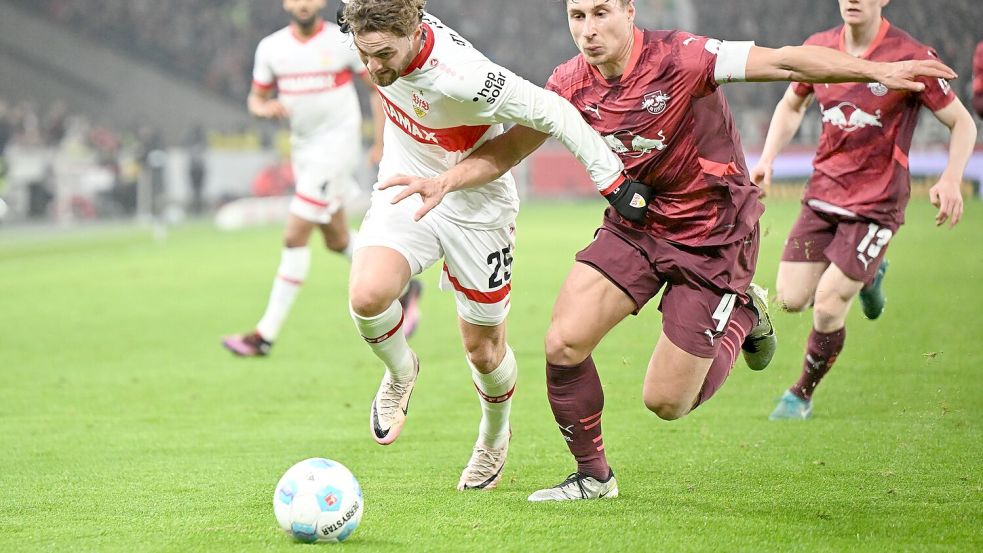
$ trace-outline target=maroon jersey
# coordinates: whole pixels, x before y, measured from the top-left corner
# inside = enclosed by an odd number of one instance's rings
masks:
[[[720,41],[676,31],[643,31],[636,29],[633,50],[623,76],[608,81],[579,55],[556,68],[546,86],[574,104],[584,118],[622,159],[629,177],[639,180],[659,191],[649,206],[648,227],[652,235],[688,246],[713,246],[731,243],[748,236],[764,209],[759,199],[760,190],[750,182],[740,141],[731,113],[714,77]]]
[[[921,105],[935,112],[945,107],[956,98],[944,79],[920,79],[927,87],[920,93],[893,91],[878,83],[809,84],[795,83],[792,90],[802,97],[814,93],[822,113],[823,128],[814,162],[814,172],[806,188],[805,201],[814,208],[842,215],[858,215],[886,224],[900,225],[904,220],[904,212],[910,193],[910,175],[908,169],[908,152]],[[907,33],[890,25],[885,18],[870,48],[860,57],[873,61],[890,62],[917,59],[938,59],[935,51],[910,37]],[[843,25],[811,36],[805,43],[843,50],[845,29]]]

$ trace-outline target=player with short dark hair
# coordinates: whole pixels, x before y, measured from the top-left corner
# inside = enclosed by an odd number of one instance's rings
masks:
[[[885,301],[881,286],[889,263],[884,258],[888,245],[902,225],[910,193],[908,153],[921,106],[928,108],[950,130],[949,163],[930,193],[932,203],[939,208],[935,223],[956,225],[964,214],[960,185],[976,139],[975,122],[943,78],[922,78],[923,91],[890,90],[880,82],[818,85],[797,82],[791,85],[775,110],[761,158],[751,177],[766,187],[770,185],[772,161],[798,130],[809,104],[818,100],[823,125],[812,175],[807,186],[799,218],[791,230],[779,266],[777,282],[778,304],[793,313],[813,307],[813,328],[809,336],[800,379],[785,392],[769,418],[776,420],[809,418],[812,411],[812,394],[842,351],[846,336],[845,321],[854,297],[859,296],[865,317],[875,320],[882,313]],[[856,59],[887,62],[899,60],[938,60],[936,52],[882,18],[882,9],[889,0],[838,0],[844,24],[813,35],[804,43],[848,54]]]
[[[377,189],[361,227],[348,288],[353,322],[371,350],[385,364],[385,373],[370,410],[370,426],[374,439],[383,446],[395,442],[405,424],[410,397],[420,370],[420,361],[399,332],[403,314],[395,297],[410,277],[443,260],[442,289],[455,292],[459,328],[482,413],[474,449],[458,483],[458,489],[492,489],[501,479],[511,435],[509,415],[517,373],[516,359],[506,340],[506,321],[510,306],[512,265],[518,197],[511,174],[505,171],[470,188],[457,190],[425,217],[417,216],[419,199],[399,203],[397,190]],[[555,94],[539,88],[486,58],[465,39],[424,10],[425,0],[348,0],[341,15],[353,35],[355,45],[382,97],[386,115],[385,146],[380,167],[380,181],[401,172],[435,177],[502,132],[504,122],[527,126],[557,138],[585,164],[595,183],[628,211],[642,213],[646,199],[633,190],[644,185],[625,179],[623,165],[571,105]]]
[[[751,283],[758,252],[758,220],[763,210],[759,189],[750,181],[736,127],[719,85],[736,81],[828,81],[877,80],[893,88],[921,89],[914,76],[954,77],[952,71],[939,62],[870,63],[827,49],[811,47],[760,48],[749,42],[726,42],[676,31],[644,31],[634,26],[635,3],[618,0],[567,0],[566,7],[570,30],[581,54],[556,68],[547,86],[571,102],[625,164],[628,177],[641,181],[652,197],[641,219],[615,205],[607,209],[593,242],[579,253],[557,299],[546,339],[547,391],[555,419],[577,463],[577,471],[555,486],[532,493],[530,501],[593,499],[618,496],[618,485],[606,459],[601,424],[604,396],[591,351],[618,322],[638,311],[662,289],[663,328],[647,368],[642,394],[645,405],[664,420],[678,419],[706,401],[722,386],[742,348],[749,367],[762,370],[774,356],[775,340],[764,291]],[[427,206],[434,205],[449,192],[495,178],[540,146],[547,136],[532,129],[517,127],[488,143],[450,171],[432,179],[405,177],[390,180],[385,186],[407,185],[401,196],[419,193]]]

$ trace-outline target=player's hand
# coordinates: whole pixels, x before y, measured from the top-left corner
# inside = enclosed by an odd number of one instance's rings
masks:
[[[957,75],[951,68],[936,60],[908,60],[906,61],[878,64],[878,70],[873,77],[876,81],[893,90],[920,92],[925,89],[925,84],[916,80],[920,78],[939,78],[949,80],[955,79]]]
[[[935,221],[937,226],[944,224],[948,219],[950,223],[950,228],[954,227],[961,219],[963,214],[964,205],[959,182],[946,179],[940,179],[929,191],[932,205],[939,208]]]
[[[263,103],[256,115],[261,118],[272,119],[284,119],[289,117],[289,113],[283,104],[274,98]]]
[[[767,197],[770,191],[772,179],[773,169],[772,164],[761,159],[750,172],[750,180],[762,190],[762,198]]]
[[[639,181],[628,178],[620,186],[605,196],[608,201],[622,217],[637,224],[644,223],[648,209],[648,205],[657,193],[655,189]]]
[[[395,204],[414,194],[419,194],[424,204],[414,215],[414,220],[418,221],[422,218],[440,203],[447,192],[447,187],[439,177],[427,178],[398,174],[381,183],[378,188],[382,190],[396,186],[404,186],[402,190],[393,197],[390,204]]]

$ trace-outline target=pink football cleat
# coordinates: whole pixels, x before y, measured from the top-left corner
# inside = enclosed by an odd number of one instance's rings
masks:
[[[237,356],[246,357],[258,357],[268,355],[272,346],[272,342],[266,340],[256,331],[246,334],[233,335],[224,338],[222,342],[223,346]]]

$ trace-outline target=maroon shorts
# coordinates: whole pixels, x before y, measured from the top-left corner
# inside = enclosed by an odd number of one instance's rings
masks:
[[[895,225],[884,225],[868,219],[839,215],[817,210],[804,204],[799,216],[794,224],[786,241],[781,260],[791,262],[833,262],[847,277],[868,285],[874,277],[891,239],[899,228]]]
[[[663,332],[676,346],[697,357],[715,358],[723,335],[735,307],[748,303],[746,292],[753,275],[758,255],[759,237],[757,224],[748,236],[731,244],[709,247],[687,247],[647,233],[643,230],[625,225],[606,216],[602,226],[596,231],[594,241],[576,255],[576,261],[592,266],[633,299],[637,306],[636,313],[666,285],[659,307],[663,314]]]

